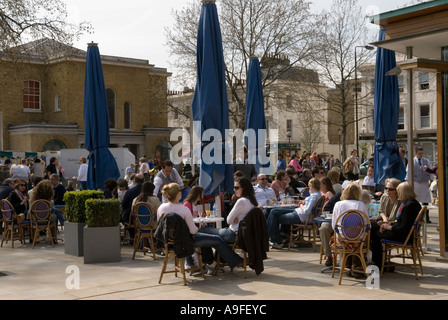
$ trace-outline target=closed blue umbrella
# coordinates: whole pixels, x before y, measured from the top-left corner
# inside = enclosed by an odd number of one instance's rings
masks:
[[[120,173],[116,161],[108,148],[110,140],[109,133],[109,117],[106,92],[99,50],[97,44],[92,43],[88,45],[85,79],[84,106],[85,138],[85,147],[90,153],[88,157],[88,165],[87,188],[91,190],[94,189],[101,189],[108,178],[119,179]]]
[[[266,124],[263,93],[260,63],[258,58],[250,58],[247,80],[246,105],[245,124],[245,129],[246,133],[249,133],[249,138],[246,138],[246,145],[249,153],[248,157],[249,163],[254,165],[258,174],[262,168],[268,168],[270,165],[269,160],[266,156],[266,133]],[[250,137],[251,133],[255,136]]]
[[[377,52],[375,76],[374,111],[375,144],[374,161],[374,181],[379,184],[385,185],[385,180],[389,178],[396,178],[403,182],[406,175],[406,170],[399,153],[397,141],[399,110],[399,94],[398,77],[395,75],[386,75],[386,73],[396,67],[396,63],[395,52],[378,47]],[[379,41],[385,40],[385,29],[380,29]]]
[[[199,184],[204,188],[205,195],[216,195],[220,192],[231,192],[233,187],[233,180],[232,165],[225,161],[226,148],[225,139],[226,129],[229,129],[229,115],[225,76],[225,68],[220,27],[215,0],[203,0],[198,30],[197,47],[197,81],[192,106],[195,133],[201,138],[201,160]],[[220,133],[220,138],[215,135],[209,139],[203,135],[206,130],[210,133]]]

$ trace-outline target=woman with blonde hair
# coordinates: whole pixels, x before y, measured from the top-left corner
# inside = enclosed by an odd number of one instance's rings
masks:
[[[332,222],[331,224],[334,231],[339,216],[348,210],[357,210],[362,211],[365,215],[365,219],[364,223],[367,224],[369,223],[368,217],[368,213],[366,205],[364,202],[360,201],[361,195],[361,190],[357,183],[349,183],[344,189],[341,196],[341,201],[337,202],[334,207],[332,217]],[[351,259],[349,263],[351,263],[353,269],[359,268],[360,259]],[[333,259],[330,254],[327,258],[326,265],[333,265]],[[350,255],[349,259],[352,257]]]
[[[390,178],[385,181],[385,193],[381,196],[380,201],[379,215],[376,220],[381,220],[385,222],[392,222],[396,220],[396,216],[398,209],[402,203],[398,198],[398,194],[397,189],[401,182],[401,181],[395,178]]]
[[[408,235],[421,209],[421,205],[416,199],[417,196],[412,187],[408,182],[401,182],[396,189],[398,198],[401,203],[396,215],[396,222],[392,223],[383,221],[379,221],[372,224],[371,239],[372,259],[375,265],[381,268],[382,262],[382,250],[381,239],[386,239],[399,242],[403,242]]]

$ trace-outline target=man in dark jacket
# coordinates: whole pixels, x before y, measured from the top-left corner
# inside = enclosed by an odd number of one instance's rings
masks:
[[[63,198],[66,191],[65,187],[59,182],[59,175],[57,174],[51,174],[49,179],[54,189],[54,205],[65,205]]]
[[[135,177],[134,181],[136,185],[132,188],[127,191],[124,196],[121,204],[122,210],[122,223],[128,223],[129,221],[129,216],[132,209],[132,203],[134,199],[135,198],[140,194],[142,185],[145,182],[143,174],[139,173],[135,176]]]
[[[14,180],[9,178],[4,180],[2,185],[0,187],[0,200],[5,199],[9,196],[9,195],[14,189]]]

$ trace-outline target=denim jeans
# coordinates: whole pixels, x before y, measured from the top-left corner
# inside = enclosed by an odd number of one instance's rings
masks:
[[[220,236],[226,243],[232,243],[232,245],[235,241],[236,237],[236,233],[229,228],[211,228],[205,227],[207,228],[201,228],[197,231],[199,232],[214,235]]]
[[[53,207],[53,212],[55,215],[61,226],[64,226],[65,219],[64,217],[59,210],[56,209],[56,205],[54,209]]]
[[[268,231],[271,242],[276,243],[281,243],[282,241],[280,225],[285,224],[285,225],[292,224],[302,223],[294,209],[288,208],[273,208],[270,213],[267,222]]]
[[[202,248],[207,247],[211,247],[215,248],[220,255],[228,264],[230,268],[235,268],[241,261],[242,263],[242,258],[232,250],[232,249],[220,236],[199,232],[194,235],[194,245]]]

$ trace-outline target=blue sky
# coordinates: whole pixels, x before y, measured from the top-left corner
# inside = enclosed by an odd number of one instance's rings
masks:
[[[69,13],[69,21],[90,21],[94,28],[94,34],[87,34],[74,44],[77,48],[87,50],[87,43],[94,41],[98,43],[101,54],[107,55],[145,59],[156,66],[170,69],[168,51],[164,44],[165,40],[164,28],[169,26],[174,22],[171,13],[174,8],[180,9],[192,0],[129,0],[125,1],[111,0],[106,1],[80,0],[65,0]],[[412,0],[359,0],[367,14],[384,12],[394,10],[412,2]],[[314,0],[312,9],[330,8],[332,0]]]

